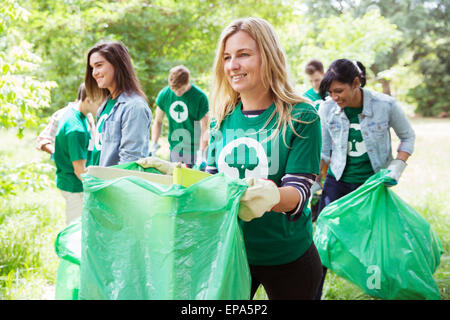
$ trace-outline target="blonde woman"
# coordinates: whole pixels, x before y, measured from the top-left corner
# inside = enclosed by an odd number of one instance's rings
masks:
[[[234,21],[223,30],[219,42],[214,66],[211,105],[213,116],[207,171],[211,173],[223,172],[233,177],[243,179],[249,184],[249,188],[241,199],[239,212],[252,279],[251,299],[262,284],[270,299],[314,299],[322,274],[320,258],[312,240],[312,228],[311,215],[307,206],[311,185],[319,173],[321,138],[320,120],[313,106],[295,92],[289,81],[285,56],[273,27],[265,20],[257,18],[246,18]]]

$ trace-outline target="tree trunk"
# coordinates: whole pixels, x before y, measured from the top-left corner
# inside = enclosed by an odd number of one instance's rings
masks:
[[[390,84],[390,80],[384,79],[380,79],[379,81],[382,85],[383,93],[389,95],[391,95]]]

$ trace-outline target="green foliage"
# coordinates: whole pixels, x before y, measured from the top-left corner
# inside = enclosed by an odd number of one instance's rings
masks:
[[[63,198],[55,185],[55,168],[47,159],[47,155],[32,148],[35,135],[25,130],[25,136],[20,139],[10,130],[1,129],[0,134],[0,202],[0,264],[0,300],[7,299],[41,299],[43,288],[55,282],[58,261],[54,248],[54,242],[57,234],[64,226]]]
[[[415,102],[417,106],[416,112],[424,116],[438,116],[444,113],[450,116],[450,106],[447,94],[450,87],[450,49],[450,38],[440,40],[433,49],[426,50],[430,53],[418,62],[418,70],[423,76],[423,82],[409,90],[408,94],[411,102]]]
[[[416,0],[408,1],[374,0],[361,1],[349,0],[332,1],[326,0],[305,0],[306,12],[316,19],[320,18],[350,14],[356,18],[364,16],[371,9],[377,10],[381,15],[397,26],[402,33],[402,38],[391,50],[378,52],[375,61],[370,68],[376,79],[385,84],[388,92],[391,81],[396,81],[398,86],[395,90],[402,95],[407,94],[409,101],[415,104],[417,112],[425,116],[436,116],[443,112],[449,113],[448,99],[445,94],[449,87],[449,54],[450,31],[448,20],[448,12],[450,8],[450,0],[438,0],[428,1]],[[416,75],[423,75],[423,81],[410,81],[412,71]],[[394,69],[403,71],[395,73],[396,80],[389,77]]]
[[[0,157],[0,196],[16,195],[21,192],[30,191],[39,191],[54,185],[54,167],[46,163],[42,163],[36,160],[26,163],[19,163],[15,165],[9,165],[6,157]]]
[[[35,50],[44,58],[38,73],[40,77],[56,82],[59,87],[51,92],[52,99],[51,108],[46,115],[74,100],[77,88],[84,79],[87,51],[97,42],[107,40],[121,40],[128,48],[139,79],[152,106],[158,92],[167,84],[168,69],[178,64],[185,64],[191,71],[193,81],[208,93],[209,75],[218,38],[223,27],[235,18],[250,15],[264,17],[279,27],[292,19],[290,1],[280,0],[250,0],[244,5],[235,0],[224,3],[220,1],[182,1],[170,0],[148,1],[137,0],[127,1],[84,1],[80,0],[66,1],[32,0],[21,3],[30,13],[29,22],[20,26],[28,30],[25,36],[27,40],[33,43]]]
[[[284,43],[286,43],[287,53],[290,58],[290,63],[294,66],[293,70],[296,78],[303,79],[303,82],[308,83],[304,72],[304,66],[310,59],[315,58],[321,60],[324,64],[325,69],[333,60],[340,58],[346,58],[360,61],[368,68],[374,64],[378,54],[383,53],[390,52],[394,46],[401,38],[401,32],[398,31],[396,26],[388,21],[376,11],[374,10],[368,12],[363,16],[359,18],[353,18],[351,14],[347,13],[339,16],[333,16],[322,18],[312,21],[306,20],[302,22],[292,22],[289,33],[284,33],[282,37]]]
[[[28,12],[18,6],[12,0],[2,1],[0,9],[0,127],[8,128],[13,127],[18,128],[18,136],[22,136],[25,127],[37,126],[37,111],[42,108],[48,107],[50,102],[50,89],[56,85],[54,82],[37,80],[31,73],[37,69],[42,60],[32,52],[32,44],[24,40],[23,41],[21,32],[13,28],[6,28],[6,26],[12,25],[27,21]]]

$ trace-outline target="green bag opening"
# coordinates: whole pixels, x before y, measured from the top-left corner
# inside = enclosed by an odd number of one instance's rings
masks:
[[[198,175],[190,169],[180,170],[188,173],[187,177],[158,175],[153,172],[136,172],[128,175],[119,170],[143,170],[136,163],[116,167],[96,169],[83,175],[84,199],[82,222],[79,299],[250,299],[250,275],[242,233],[237,217],[239,201],[247,186],[243,181],[231,179],[222,174],[209,176],[202,172]],[[188,187],[168,182],[176,178]]]

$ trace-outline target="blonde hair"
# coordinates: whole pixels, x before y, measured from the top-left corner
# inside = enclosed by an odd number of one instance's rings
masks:
[[[218,45],[213,70],[213,77],[211,95],[210,99],[211,103],[212,114],[216,121],[216,129],[220,128],[222,122],[228,115],[232,113],[236,105],[240,100],[240,96],[238,92],[234,91],[227,80],[224,70],[224,60],[223,55],[225,48],[225,44],[228,38],[240,31],[244,31],[256,42],[261,54],[262,63],[261,67],[262,71],[262,80],[264,87],[269,89],[274,101],[275,107],[274,111],[265,124],[264,129],[278,113],[279,118],[274,131],[268,139],[275,137],[281,130],[283,134],[283,140],[288,124],[294,133],[295,132],[292,121],[303,122],[292,117],[292,110],[294,105],[303,102],[310,103],[310,100],[302,97],[294,92],[294,89],[288,78],[288,70],[285,53],[282,49],[275,31],[271,25],[265,20],[260,18],[249,17],[236,20],[231,23],[222,31]]]

